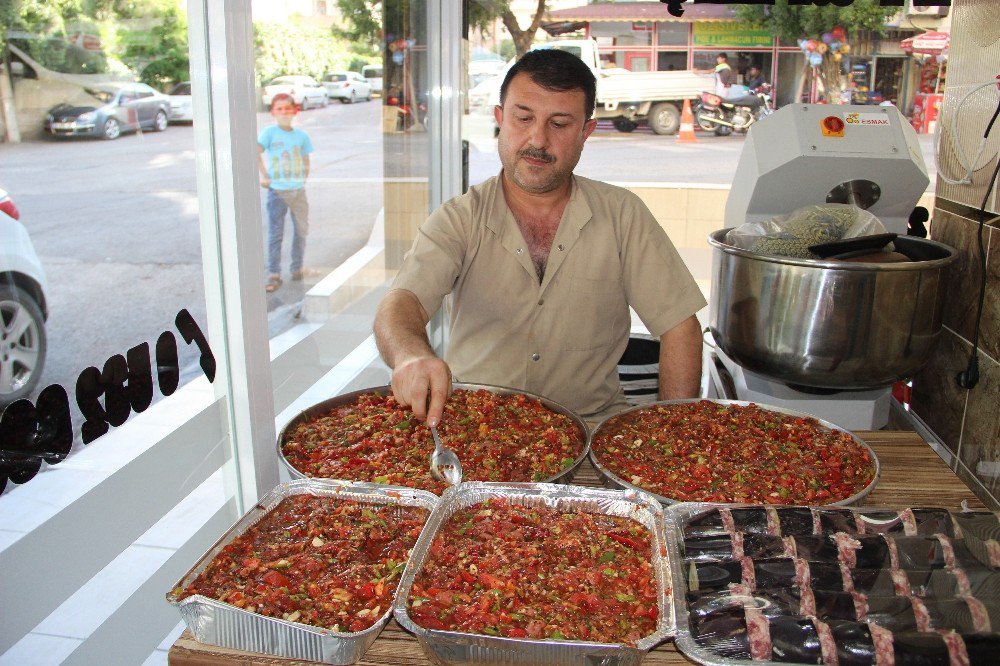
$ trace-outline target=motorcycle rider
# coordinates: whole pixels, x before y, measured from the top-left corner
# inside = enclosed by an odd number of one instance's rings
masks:
[[[746,85],[750,91],[754,91],[759,87],[763,85],[766,81],[760,69],[755,66],[751,66],[747,73],[747,81]]]
[[[724,52],[720,52],[716,58],[717,64],[714,71],[716,83],[716,94],[725,99],[730,96],[730,90],[734,80],[734,75],[732,69],[728,63],[728,55]]]

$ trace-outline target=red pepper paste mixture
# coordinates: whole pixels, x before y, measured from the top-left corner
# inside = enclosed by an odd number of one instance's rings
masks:
[[[603,423],[592,440],[592,449],[601,464],[624,481],[662,496],[681,501],[745,502],[775,504],[827,504],[846,499],[864,489],[875,477],[875,464],[868,450],[853,439],[849,433],[824,427],[817,420],[773,412],[753,404],[742,406],[700,401],[667,405],[657,405],[616,416]]]
[[[416,624],[428,629],[448,630],[515,638],[579,640],[632,645],[657,629],[657,583],[652,569],[652,533],[634,520],[600,514],[525,506],[494,498],[454,513],[434,540],[427,560],[415,580],[408,599],[409,613]]]
[[[179,599],[199,594],[263,615],[344,632],[360,632],[374,625],[391,605],[400,574],[430,512],[420,507],[375,504],[305,494],[288,497],[257,523],[218,552],[208,567],[183,591],[175,590]]]
[[[425,423],[416,419],[410,410],[399,405],[391,395],[369,393],[360,395],[354,403],[338,407],[301,424],[289,432],[282,443],[282,453],[292,467],[307,476],[366,481],[419,488],[441,494],[447,486],[429,476],[429,460],[434,448],[432,436]],[[500,395],[484,389],[474,390],[457,389],[448,399],[438,431],[443,445],[454,450],[462,463],[463,480],[525,482],[549,479],[572,465],[586,445],[583,433],[570,417],[551,410],[536,399],[520,394]]]

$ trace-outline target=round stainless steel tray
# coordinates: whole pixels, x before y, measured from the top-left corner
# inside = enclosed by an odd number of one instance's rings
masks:
[[[525,391],[504,387],[482,384],[454,383],[453,389],[477,390],[484,389],[501,396],[520,394],[539,401],[543,406],[552,411],[567,416],[577,428],[581,449],[571,465],[557,474],[539,481],[543,483],[570,483],[575,475],[580,465],[589,453],[589,430],[583,419],[564,406],[542,396]],[[287,434],[303,422],[324,414],[335,408],[354,403],[359,396],[375,393],[386,395],[391,394],[391,386],[386,385],[358,390],[333,397],[315,404],[305,409],[289,421],[279,433],[276,446],[279,459],[289,472],[292,478],[323,478],[321,477],[309,477],[292,466],[284,456],[282,446]]]
[[[590,460],[600,476],[608,483],[623,488],[639,490],[650,494],[666,505],[678,503],[685,501],[666,497],[626,481],[605,467],[601,462],[592,447],[593,443],[610,420],[632,412],[653,408],[659,405],[683,404],[705,401],[721,405],[747,406],[752,404],[769,411],[785,415],[812,419],[828,430],[846,433],[860,446],[867,450],[875,466],[875,472],[870,482],[859,492],[845,499],[827,504],[825,506],[847,506],[857,502],[872,492],[880,477],[880,463],[877,456],[871,447],[853,433],[812,415],[794,410],[747,401],[716,399],[686,399],[661,401],[625,410],[605,419],[596,427],[589,440]]]

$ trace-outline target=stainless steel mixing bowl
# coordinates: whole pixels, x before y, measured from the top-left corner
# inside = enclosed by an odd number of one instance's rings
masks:
[[[925,260],[896,263],[866,263],[845,261],[796,259],[760,255],[725,244],[726,228],[711,233],[707,241],[714,248],[710,325],[716,343],[723,352],[745,369],[793,385],[831,389],[867,389],[881,387],[912,376],[925,364],[939,336],[947,284],[947,267],[957,259],[957,252],[947,245],[926,239],[899,237],[896,249],[911,257],[920,256]]]

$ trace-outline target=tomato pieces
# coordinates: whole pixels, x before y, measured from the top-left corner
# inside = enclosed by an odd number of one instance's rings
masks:
[[[433,440],[427,427],[391,396],[373,392],[360,395],[353,403],[339,406],[301,422],[284,435],[281,450],[286,461],[305,476],[367,481],[420,488],[441,494],[447,486],[430,477],[427,462],[433,448]],[[586,443],[583,429],[568,416],[548,408],[537,399],[523,394],[501,395],[485,389],[456,389],[446,402],[444,416],[438,428],[443,444],[455,450],[462,462],[464,479],[487,481],[539,481],[552,478],[572,465],[583,452]]]
[[[592,513],[525,506],[495,498],[455,512],[433,540],[428,559],[414,581],[408,601],[411,618],[421,627],[517,638],[576,640],[632,644],[656,630],[658,616],[657,589],[652,566],[652,536],[644,526],[629,519]],[[472,582],[465,572],[476,574]]]
[[[250,528],[225,545],[209,565],[181,594],[180,598],[200,594],[266,616],[342,631],[361,631],[374,625],[388,608],[402,569],[429,512],[421,507],[381,505],[308,494],[287,497]],[[379,543],[379,553],[373,558],[366,554],[365,545],[374,542]]]
[[[705,400],[646,407],[607,420],[592,437],[592,450],[604,466],[625,481],[668,498],[683,501],[703,501],[793,504],[840,501],[861,492],[874,478],[875,467],[868,450],[845,431],[827,429],[814,419],[780,413],[754,405],[728,405]]]

